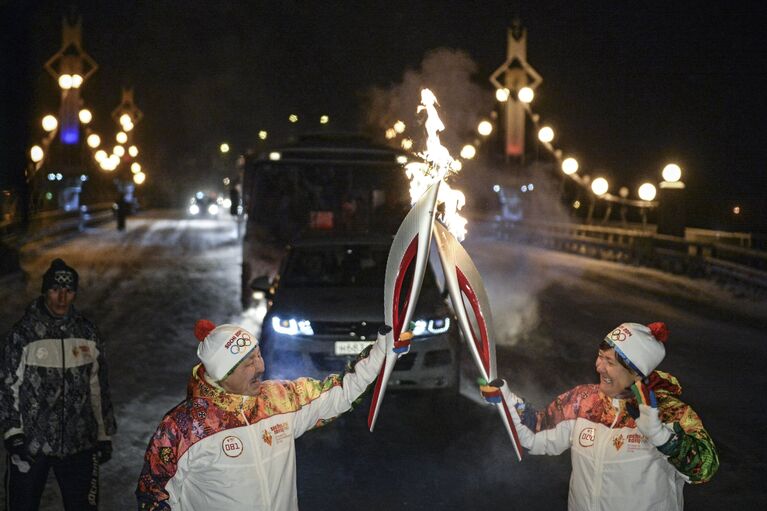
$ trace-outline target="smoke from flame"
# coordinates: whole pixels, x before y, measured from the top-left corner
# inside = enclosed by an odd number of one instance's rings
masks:
[[[428,188],[438,180],[444,180],[452,174],[456,173],[460,167],[452,157],[447,149],[440,142],[439,133],[446,129],[435,107],[439,104],[431,89],[421,89],[421,104],[417,107],[417,112],[426,111],[425,127],[427,132],[426,150],[418,154],[424,159],[426,163],[414,162],[406,165],[405,170],[410,182],[411,203],[415,203]],[[458,213],[465,204],[465,196],[461,191],[451,189],[447,183],[443,182],[440,188],[437,201],[445,205],[442,220],[453,235],[461,242],[465,237],[467,220]]]

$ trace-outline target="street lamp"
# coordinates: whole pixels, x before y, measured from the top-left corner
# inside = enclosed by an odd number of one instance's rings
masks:
[[[667,182],[671,183],[674,182],[678,182],[681,178],[682,173],[681,169],[677,164],[673,163],[669,163],[663,168],[662,173],[663,179]]]
[[[220,144],[220,152],[224,154],[228,153],[230,151],[230,147],[228,143],[224,143]]]
[[[518,93],[518,99],[523,103],[527,104],[531,103],[534,98],[534,92],[532,88],[528,87],[522,87]]]
[[[101,142],[100,136],[97,134],[93,133],[88,136],[86,141],[87,141],[88,146],[95,149],[95,148],[100,147],[99,146]]]
[[[482,120],[479,124],[477,129],[479,134],[483,136],[488,136],[492,133],[493,129],[493,124],[486,120]]]
[[[656,187],[652,184],[648,182],[641,184],[638,190],[638,194],[640,199],[648,202],[653,201],[657,193]]]
[[[571,157],[569,157],[562,161],[561,169],[563,173],[567,175],[571,175],[578,171],[579,165],[576,159]]]
[[[55,130],[58,126],[58,122],[56,118],[52,115],[45,115],[42,120],[42,125],[43,129],[47,132],[51,132]]]
[[[260,130],[258,134],[259,139],[264,140],[267,138],[268,134],[268,132],[264,130]]]
[[[33,162],[36,163],[40,162],[43,158],[44,157],[44,153],[43,149],[39,146],[38,145],[34,145],[30,150],[30,157]]]
[[[554,132],[552,128],[548,126],[545,126],[540,129],[538,133],[538,137],[541,142],[548,143],[552,142],[554,138]]]
[[[604,195],[608,191],[609,187],[609,183],[606,179],[602,177],[598,177],[592,181],[591,186],[592,191],[595,195],[600,196]]]

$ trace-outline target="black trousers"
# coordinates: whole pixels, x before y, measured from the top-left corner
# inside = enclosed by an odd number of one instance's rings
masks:
[[[27,473],[20,472],[17,466],[11,462],[10,456],[6,456],[6,472],[5,483],[7,511],[37,511],[50,469],[53,468],[62,496],[65,511],[96,510],[98,506],[98,489],[99,467],[95,450],[88,450],[62,458],[39,455]]]

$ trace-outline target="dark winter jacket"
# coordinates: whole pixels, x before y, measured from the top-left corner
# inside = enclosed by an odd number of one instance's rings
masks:
[[[95,447],[97,441],[109,439],[116,429],[107,381],[107,370],[103,343],[95,326],[72,307],[65,317],[58,318],[50,315],[41,296],[29,305],[22,319],[12,327],[0,351],[0,430],[6,438],[18,433],[25,433],[31,455],[65,456]]]

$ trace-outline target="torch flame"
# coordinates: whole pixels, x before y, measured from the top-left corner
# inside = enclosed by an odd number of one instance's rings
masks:
[[[435,106],[439,104],[436,97],[430,89],[421,89],[421,103],[417,109],[418,113],[425,110],[427,115],[425,125],[427,135],[426,150],[419,154],[427,163],[411,162],[405,166],[405,172],[410,181],[410,188],[411,204],[415,204],[427,189],[435,182],[458,172],[461,167],[459,161],[453,159],[448,150],[440,143],[439,132],[444,131],[445,127],[438,114]],[[444,211],[442,220],[454,236],[460,241],[464,240],[466,233],[465,225],[468,221],[457,212],[465,206],[465,195],[458,190],[451,189],[447,183],[443,182],[439,190],[437,201],[444,204]]]

